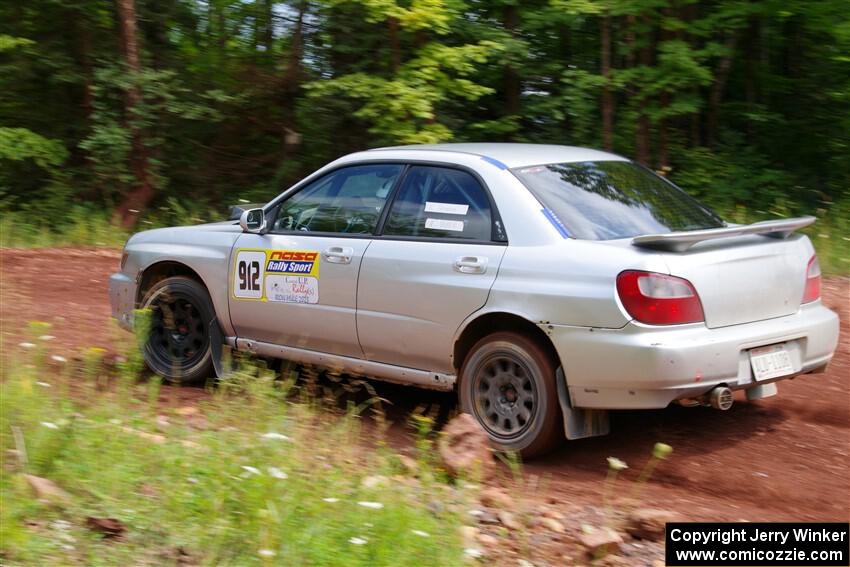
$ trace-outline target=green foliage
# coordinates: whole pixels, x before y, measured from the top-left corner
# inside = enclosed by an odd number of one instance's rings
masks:
[[[437,109],[451,98],[474,101],[484,95],[494,92],[492,88],[480,85],[469,78],[486,59],[499,55],[500,45],[488,40],[460,45],[447,45],[441,40],[422,43],[408,53],[406,62],[396,61],[400,66],[388,74],[352,73],[328,80],[320,79],[306,86],[312,97],[347,97],[361,104],[353,115],[370,125],[369,130],[379,143],[432,143],[449,140],[452,136],[451,128],[442,122]],[[367,15],[367,22],[376,23],[392,19],[397,22],[399,33],[432,34],[442,37],[449,33],[451,22],[459,16],[440,0],[418,0],[405,7],[392,0],[364,0],[361,4]],[[390,57],[401,58],[401,53],[397,52]],[[354,4],[350,0],[339,4]]]
[[[19,47],[33,45],[33,41],[25,38],[15,37],[3,34],[0,34],[0,52],[8,51]]]
[[[586,140],[598,143],[598,123],[595,117],[595,112],[601,92],[606,82],[604,76],[580,69],[567,69],[562,76],[562,82],[564,90],[563,96],[557,99],[557,108],[552,109],[554,117],[559,120],[570,119],[572,126],[572,135],[574,140]]]
[[[46,138],[24,128],[12,128],[0,127],[0,160],[7,160],[20,161],[30,159],[40,168],[51,171],[60,166],[68,158],[68,153],[61,141]]]
[[[458,530],[472,497],[463,487],[447,490],[426,460],[418,463],[418,476],[388,478],[399,470],[394,454],[361,450],[357,414],[332,415],[334,410],[292,400],[292,381],[276,381],[262,366],[242,365],[190,413],[157,402],[159,382],[136,383],[129,364],[115,380],[104,373],[100,349],[85,349],[80,369],[73,360],[47,368],[36,361],[32,349],[16,348],[15,361],[4,359],[4,378],[0,385],[0,440],[6,456],[0,479],[0,554],[12,564],[63,565],[195,564],[212,565],[463,565],[463,555]],[[37,501],[23,475],[34,474],[56,483],[69,496],[51,505]],[[127,530],[121,539],[108,539],[88,526],[88,518],[116,518]],[[363,482],[368,477],[383,482]]]
[[[27,212],[28,238],[3,234],[3,241],[56,240],[72,228],[101,222],[143,184],[152,188],[143,227],[190,218],[215,218],[206,210],[224,211],[239,200],[264,201],[338,155],[379,145],[444,141],[516,141],[601,146],[611,138],[614,151],[670,172],[670,178],[732,219],[765,217],[781,208],[791,214],[818,214],[819,226],[845,232],[850,169],[850,13],[839,0],[773,2],[638,0],[315,0],[277,2],[264,0],[135,0],[139,62],[135,71],[128,61],[115,3],[82,0],[71,3],[0,3],[0,210]],[[603,104],[612,118],[611,132],[603,132]],[[30,218],[36,209],[51,220]],[[188,209],[173,215],[175,201]],[[609,69],[602,64],[605,52],[610,53]]]

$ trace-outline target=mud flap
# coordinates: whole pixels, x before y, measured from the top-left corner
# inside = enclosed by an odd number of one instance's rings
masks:
[[[209,336],[211,347],[212,360],[215,374],[217,378],[222,378],[224,375],[223,352],[224,348],[224,337],[216,318],[214,318],[210,321],[209,328]]]
[[[557,391],[564,421],[564,430],[566,438],[570,440],[606,435],[610,432],[610,424],[607,410],[598,410],[573,408],[570,401],[565,376],[560,366],[556,372]]]

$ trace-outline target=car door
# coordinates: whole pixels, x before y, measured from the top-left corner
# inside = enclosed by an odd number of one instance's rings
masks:
[[[360,164],[341,168],[322,176],[276,205],[269,215],[271,228],[267,234],[241,234],[232,253],[229,301],[231,320],[239,338],[362,358],[357,336],[355,315],[357,279],[363,255],[371,241],[386,200],[405,166],[396,164]]]
[[[358,289],[357,329],[364,355],[369,360],[431,371],[453,373],[450,355],[455,332],[466,317],[484,305],[497,273],[506,245],[497,212],[488,192],[476,176],[466,170],[445,166],[413,165],[406,172],[381,230],[367,250],[362,263]]]

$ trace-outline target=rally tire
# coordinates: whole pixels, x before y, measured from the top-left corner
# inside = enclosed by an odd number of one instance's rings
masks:
[[[144,360],[149,369],[169,382],[177,384],[191,384],[205,381],[213,372],[213,351],[210,339],[210,326],[215,323],[215,313],[209,294],[203,285],[190,277],[174,276],[157,282],[146,294],[142,301],[142,307],[150,311],[150,331],[144,346]]]
[[[471,349],[465,359],[460,372],[459,395],[462,410],[472,415],[484,429],[496,449],[517,452],[525,458],[543,455],[557,446],[564,439],[562,419],[559,406],[556,379],[557,363],[547,349],[536,341],[514,332],[498,332],[482,338]]]

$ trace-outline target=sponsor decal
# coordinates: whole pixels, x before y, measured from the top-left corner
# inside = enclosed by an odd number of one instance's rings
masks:
[[[266,274],[293,275],[301,275],[318,277],[318,267],[319,253],[310,251],[271,251],[266,265]]]
[[[266,278],[266,297],[269,302],[301,303],[314,304],[318,302],[318,279],[314,277],[304,276],[291,276],[269,275]]]
[[[274,302],[316,304],[319,297],[319,275],[320,255],[317,251],[287,250],[238,249],[236,253],[232,281],[233,298],[241,300],[250,300]]]

